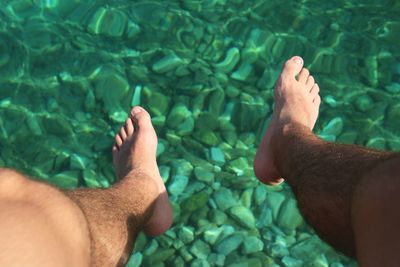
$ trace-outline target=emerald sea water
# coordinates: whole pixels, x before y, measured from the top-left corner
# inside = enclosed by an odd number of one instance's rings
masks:
[[[273,86],[284,62],[293,55],[302,56],[321,89],[322,104],[314,132],[325,140],[396,151],[400,150],[400,2],[393,0],[340,1],[222,0],[131,1],[127,0],[102,1],[58,0],[2,0],[0,4],[0,166],[9,167],[62,188],[93,187],[108,187],[115,181],[111,152],[115,133],[124,122],[132,106],[141,105],[151,113],[158,136],[157,161],[174,209],[174,224],[170,230],[158,238],[150,238],[140,235],[128,266],[188,266],[195,267],[220,266],[239,267],[284,266],[327,267],[356,266],[354,261],[336,252],[318,238],[301,216],[289,187],[285,184],[275,187],[263,186],[254,176],[252,164],[255,153],[273,109]]]

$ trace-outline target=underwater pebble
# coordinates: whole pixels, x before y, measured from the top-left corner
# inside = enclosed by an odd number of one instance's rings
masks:
[[[264,247],[264,242],[263,244],[262,240],[257,237],[253,236],[248,236],[250,237],[245,237],[242,247],[242,253],[245,254],[249,254],[254,253],[260,251],[262,251]]]
[[[190,179],[186,176],[180,175],[175,175],[171,177],[171,179],[170,183],[168,187],[168,192],[173,196],[177,196],[183,193],[188,184],[189,180]]]
[[[207,256],[210,254],[211,250],[210,251],[210,246],[204,242],[202,240],[198,239],[192,245],[190,249],[190,252],[195,256],[200,259],[207,259]]]
[[[247,208],[243,206],[235,206],[237,207],[233,207],[228,211],[231,217],[242,226],[248,229],[251,229],[255,227],[255,220],[254,216],[251,211]]]
[[[237,205],[238,201],[236,200],[232,194],[231,190],[230,190],[226,188],[220,188],[218,191],[214,192],[213,197],[213,198],[216,203],[218,207],[221,211],[224,211],[236,205]]]
[[[228,237],[217,244],[216,249],[216,250],[218,253],[226,256],[237,249],[241,244],[243,242],[243,238],[241,234],[235,234],[229,237]]]
[[[278,225],[286,232],[289,233],[294,230],[298,227],[303,223],[303,219],[297,207],[297,201],[291,198],[284,203],[283,204],[279,212],[279,214],[277,220]]]
[[[298,259],[293,258],[288,256],[286,256],[282,258],[282,262],[285,267],[299,267],[303,266],[303,261]]]

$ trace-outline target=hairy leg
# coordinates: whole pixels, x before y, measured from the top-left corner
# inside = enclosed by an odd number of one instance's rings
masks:
[[[123,266],[129,258],[137,235],[142,229],[153,235],[160,234],[168,229],[172,221],[172,216],[167,194],[158,171],[155,157],[156,153],[157,138],[148,113],[140,107],[135,107],[130,117],[116,138],[117,143],[113,150],[114,166],[120,181],[109,189],[77,189],[63,192],[46,184],[31,180],[11,170],[0,169],[0,243],[0,266]]]
[[[278,171],[288,182],[297,198],[299,207],[307,222],[312,225],[321,238],[337,249],[354,258],[356,249],[351,219],[352,203],[352,198],[357,185],[363,177],[379,164],[395,156],[395,153],[376,151],[353,145],[346,145],[329,143],[318,138],[308,129],[301,125],[294,124],[285,126],[281,134],[272,137],[272,150]]]
[[[275,110],[270,124],[257,153],[254,164],[255,173],[262,182],[272,185],[282,182],[284,177],[292,188],[297,198],[299,207],[307,222],[313,226],[321,238],[349,256],[354,256],[356,251],[351,219],[352,198],[356,187],[360,180],[375,166],[395,156],[393,153],[371,150],[357,146],[328,143],[315,136],[312,131],[318,115],[320,100],[318,87],[307,69],[303,68],[303,60],[297,56],[287,61],[275,87]]]
[[[370,172],[366,174],[356,189],[353,199],[352,220],[357,249],[356,253],[360,266],[365,267],[381,266],[392,267],[399,266],[400,260],[400,232],[399,228],[400,222],[400,213],[398,207],[400,200],[400,155],[396,158],[386,161],[375,168]]]

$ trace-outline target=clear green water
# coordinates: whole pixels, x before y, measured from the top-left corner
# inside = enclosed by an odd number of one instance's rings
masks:
[[[115,180],[110,159],[113,135],[124,120],[132,105],[139,104],[150,110],[159,136],[158,162],[174,206],[175,220],[173,228],[160,238],[151,239],[140,235],[134,255],[128,266],[354,266],[354,262],[338,254],[318,239],[300,217],[289,189],[286,185],[275,188],[265,187],[256,180],[252,171],[252,161],[266,121],[272,110],[272,88],[283,62],[292,55],[301,55],[319,83],[323,100],[319,119],[315,131],[325,139],[391,150],[400,150],[400,53],[398,47],[400,39],[400,4],[396,1],[247,1],[243,0],[119,1],[60,1],[20,0],[0,2],[0,165],[15,168],[33,176],[65,188],[84,187],[106,187]]]

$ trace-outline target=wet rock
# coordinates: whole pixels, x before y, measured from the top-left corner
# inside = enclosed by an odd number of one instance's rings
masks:
[[[234,206],[236,207],[232,207],[229,211],[229,215],[238,223],[242,226],[248,229],[251,229],[255,227],[255,220],[254,216],[250,210],[250,209],[247,208],[243,206]]]
[[[137,252],[133,254],[130,258],[126,265],[126,267],[139,267],[141,264],[143,259],[143,255],[139,252]]]
[[[190,179],[186,176],[180,175],[174,175],[173,177],[172,175],[171,181],[168,187],[168,192],[173,196],[177,196],[183,193],[188,184],[189,180]]]
[[[127,18],[125,14],[121,11],[111,8],[99,8],[94,14],[88,26],[88,31],[95,34],[100,34],[105,35],[111,37],[121,37],[124,33],[126,28],[127,22]]]
[[[215,66],[217,70],[223,72],[227,73],[233,70],[233,69],[236,65],[240,59],[240,52],[238,48],[234,47],[228,50],[226,55],[223,61],[220,62]]]
[[[165,56],[155,63],[153,64],[152,68],[154,72],[159,73],[165,73],[171,71],[184,64],[185,64],[185,61],[173,53],[170,54]]]
[[[243,238],[241,234],[235,234],[229,237],[228,237],[217,244],[216,249],[218,253],[223,255],[226,256],[237,249],[241,244],[243,242]]]
[[[289,199],[283,204],[278,216],[278,221],[277,219],[278,224],[285,232],[289,233],[296,229],[298,227],[303,224],[303,219],[297,207],[297,203],[293,198]]]
[[[202,241],[203,240],[197,239],[193,244],[190,249],[190,252],[195,256],[200,259],[207,259],[207,257],[210,253],[211,252],[210,247],[209,245]]]
[[[225,256],[220,254],[212,253],[208,256],[207,260],[211,265],[220,266],[224,266],[225,260]]]
[[[194,172],[195,175],[198,180],[203,181],[206,183],[211,184],[214,180],[214,173],[207,169],[202,167],[195,167]]]
[[[237,205],[237,201],[232,194],[231,190],[229,190],[226,188],[221,188],[221,189],[215,192],[214,191],[213,198],[216,203],[218,207],[221,211],[224,211],[236,205]]]
[[[78,185],[79,177],[80,175],[78,171],[65,171],[54,176],[49,179],[48,182],[53,184],[61,188],[66,189],[73,189],[77,187]]]
[[[262,240],[257,237],[253,236],[247,236],[249,237],[245,237],[242,247],[242,253],[246,255],[247,254],[256,253],[254,252],[262,251],[264,247],[264,242],[263,244]]]
[[[286,257],[283,257],[281,261],[282,261],[283,265],[283,266],[288,267],[299,267],[303,266],[303,262],[304,263],[302,260],[296,259],[288,256],[284,256]]]
[[[201,191],[201,192],[193,194],[187,198],[183,201],[182,202],[182,209],[186,212],[191,212],[204,208],[210,196],[209,195],[206,190]]]
[[[209,244],[214,245],[218,239],[221,235],[223,231],[223,228],[219,227],[211,227],[205,231],[204,232],[204,240],[209,243]]]

